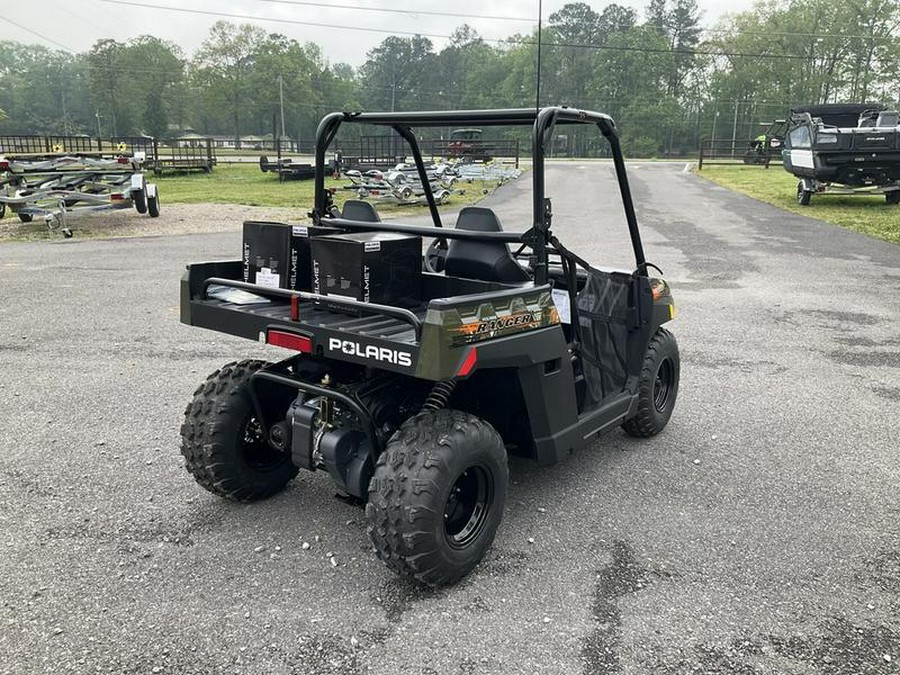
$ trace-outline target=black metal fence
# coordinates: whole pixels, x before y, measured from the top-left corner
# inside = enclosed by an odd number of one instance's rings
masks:
[[[730,139],[702,139],[697,169],[702,171],[704,164],[731,165],[741,164],[762,166],[767,169],[773,161],[777,164],[781,161],[782,144],[778,139],[769,138],[750,141]]]
[[[0,154],[25,156],[46,155],[133,155],[139,151],[145,154],[144,166],[158,174],[167,171],[183,171],[198,170],[209,173],[216,163],[215,144],[211,138],[194,139],[188,142],[179,140],[163,141],[148,137],[122,137],[104,138],[84,136],[55,136],[32,135],[28,136],[0,136]]]
[[[370,135],[361,137],[356,141],[346,141],[340,144],[338,151],[341,166],[345,168],[387,168],[406,161],[411,154],[409,146],[403,138],[393,135]],[[442,139],[421,139],[419,143],[420,150],[424,158],[459,159],[469,158],[475,161],[485,161],[497,158],[512,158],[518,168],[520,159],[520,144],[519,140],[499,139],[468,140],[462,141]]]

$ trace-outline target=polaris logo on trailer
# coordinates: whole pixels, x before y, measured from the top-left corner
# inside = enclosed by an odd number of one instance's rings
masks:
[[[328,342],[328,351],[338,351],[351,356],[385,362],[406,367],[412,366],[412,353],[400,351],[384,347],[379,347],[375,345],[363,345],[358,342],[331,337]]]

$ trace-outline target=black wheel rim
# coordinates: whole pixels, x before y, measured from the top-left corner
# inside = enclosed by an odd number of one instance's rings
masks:
[[[455,548],[465,548],[479,537],[487,521],[493,499],[494,487],[492,475],[483,467],[472,466],[461,473],[452,486],[445,505],[443,515],[445,536],[449,544]]]
[[[272,447],[265,439],[261,425],[255,416],[250,416],[244,426],[242,441],[243,456],[246,463],[249,467],[259,470],[267,470],[279,465],[284,460],[284,455]]]
[[[670,404],[674,382],[674,365],[670,359],[664,359],[658,368],[654,384],[653,397],[654,405],[657,411],[661,413],[665,412]]]

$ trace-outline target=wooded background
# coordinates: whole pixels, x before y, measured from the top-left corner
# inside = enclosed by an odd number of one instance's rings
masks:
[[[147,35],[123,43],[111,38],[97,41],[89,52],[77,54],[14,41],[0,41],[0,134],[87,134],[107,137],[145,134],[168,139],[189,130],[202,135],[266,135],[280,132],[282,89],[285,133],[293,139],[312,139],[319,117],[333,110],[403,110],[529,107],[536,104],[537,30],[500,41],[486,41],[467,25],[457,27],[448,45],[437,52],[428,36],[389,36],[369,52],[362,67],[328,63],[319,44],[297,42],[253,25],[218,21],[196,53],[187,56],[176,44]],[[550,16],[542,29],[540,103],[569,105],[608,112],[618,122],[629,156],[676,156],[697,151],[701,137],[750,139],[762,131],[761,123],[784,117],[792,104],[873,101],[897,106],[900,99],[900,2],[893,0],[775,0],[758,3],[753,10],[729,16],[714,27],[704,28],[695,0],[651,0],[641,13],[613,3],[598,11],[581,2],[568,4]],[[568,137],[568,154],[591,155],[601,152],[597,139],[585,133]]]

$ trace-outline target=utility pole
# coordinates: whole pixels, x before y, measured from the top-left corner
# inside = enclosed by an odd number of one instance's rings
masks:
[[[69,134],[68,117],[66,107],[65,90],[64,83],[61,87],[61,104],[63,119],[63,131],[64,135],[68,136]]]
[[[733,127],[732,144],[731,153],[732,159],[735,155],[736,141],[736,132],[738,112],[740,101],[735,99],[735,105]]]
[[[396,63],[394,63],[392,67],[392,75],[391,98],[391,112],[394,112],[395,108],[395,103],[396,81]]]
[[[98,110],[96,111],[95,112],[95,116],[97,121],[98,137],[99,139],[102,135],[100,121],[101,117]]]
[[[281,138],[284,139],[286,135],[285,130],[284,104],[283,85],[283,78],[281,74],[279,74],[279,89],[280,103],[281,125]],[[279,151],[280,147],[281,141],[279,141]]]
[[[542,0],[538,0],[538,25],[537,48],[536,99],[535,103],[536,111],[540,109],[540,90],[541,68],[542,31]]]

